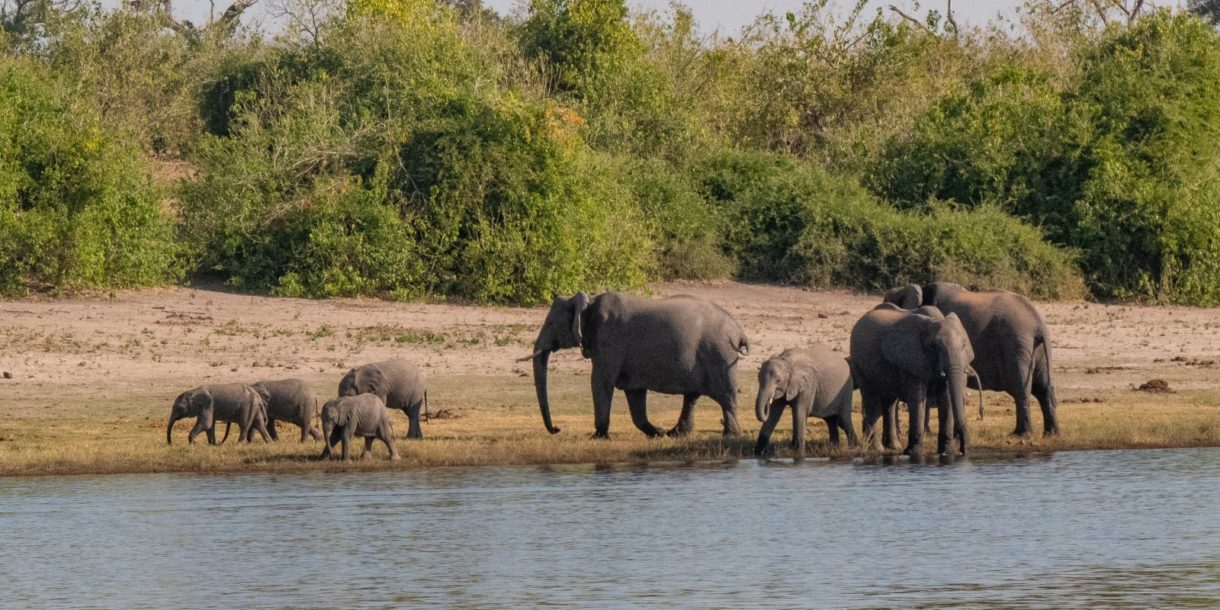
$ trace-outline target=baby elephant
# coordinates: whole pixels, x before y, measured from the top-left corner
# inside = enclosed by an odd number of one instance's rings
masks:
[[[263,399],[266,404],[268,432],[273,440],[279,440],[275,424],[277,420],[290,422],[300,427],[300,442],[305,442],[307,438],[321,439],[321,435],[314,426],[313,420],[317,412],[317,400],[303,380],[293,378],[279,380],[258,382],[250,385]],[[224,444],[229,435],[231,424],[228,424],[220,444]],[[253,434],[252,430],[246,434]]]
[[[341,380],[338,393],[340,397],[369,393],[381,399],[389,409],[402,409],[409,419],[408,438],[422,438],[420,419],[421,406],[427,413],[427,395],[423,376],[413,364],[403,358],[368,364],[351,369]]]
[[[266,403],[255,389],[246,384],[233,383],[200,386],[182,393],[175,399],[167,428],[167,443],[172,445],[172,428],[179,419],[195,417],[196,422],[188,437],[188,442],[192,444],[198,433],[206,431],[209,444],[216,445],[215,424],[217,420],[237,423],[239,427],[239,439],[252,440],[252,430],[257,430],[265,441],[270,441],[266,425]]]
[[[349,443],[354,436],[363,437],[365,442],[361,458],[367,458],[370,453],[374,439],[378,439],[385,443],[390,453],[390,460],[398,460],[399,456],[393,443],[393,434],[388,410],[380,398],[372,394],[359,394],[361,395],[334,398],[323,405],[321,415],[324,438],[324,448],[320,459],[332,457],[332,445],[342,442],[341,456],[343,460],[349,459]]]
[[[851,417],[853,386],[849,365],[843,355],[817,344],[807,348],[791,348],[764,362],[759,372],[759,390],[756,402],[756,416],[763,424],[755,450],[756,455],[765,455],[774,429],[783,414],[785,407],[792,406],[796,457],[803,458],[805,454],[805,420],[809,417],[823,418],[828,425],[831,446],[839,445],[839,427],[846,435],[850,446],[856,446],[856,437]]]

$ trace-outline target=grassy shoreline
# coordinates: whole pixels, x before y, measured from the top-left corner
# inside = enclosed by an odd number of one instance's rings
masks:
[[[592,439],[592,413],[577,406],[585,389],[581,379],[566,378],[553,391],[559,405],[555,421],[564,431],[553,436],[546,433],[533,405],[523,401],[496,408],[460,408],[456,419],[435,419],[425,424],[425,440],[396,440],[402,461],[389,462],[384,447],[376,444],[370,460],[319,461],[320,441],[297,442],[297,427],[280,424],[280,443],[209,446],[201,436],[193,446],[185,442],[192,420],[176,425],[174,446],[164,443],[165,418],[152,412],[169,411],[146,401],[137,409],[149,415],[93,423],[84,415],[52,421],[41,418],[0,423],[0,476],[148,473],[211,473],[377,471],[449,466],[510,466],[580,464],[631,464],[751,459],[759,425],[743,408],[739,413],[744,435],[726,438],[719,434],[719,411],[711,402],[698,407],[696,432],[684,439],[648,439],[632,427],[623,404],[616,404],[609,441]],[[988,393],[990,407],[986,419],[969,421],[974,439],[969,456],[976,459],[1080,450],[1136,449],[1220,446],[1220,401],[1214,392],[1202,391],[1160,395],[1129,391],[1112,391],[1083,402],[1065,401],[1060,410],[1063,434],[1055,438],[1017,438],[1009,436],[1013,421],[1012,407],[1001,394]],[[812,420],[808,457],[889,459],[886,451],[828,447],[824,424]],[[678,403],[659,396],[649,415],[658,426],[676,421]],[[790,418],[786,418],[773,439],[774,458],[789,458]],[[474,394],[493,391],[504,379],[465,385]],[[405,432],[405,417],[395,413],[396,434]],[[934,449],[934,438],[925,441],[925,448]],[[926,456],[936,464],[935,453]]]

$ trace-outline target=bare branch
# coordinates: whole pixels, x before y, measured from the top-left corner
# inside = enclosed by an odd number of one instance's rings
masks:
[[[946,21],[952,28],[955,39],[959,39],[959,30],[958,25],[953,16],[952,0],[947,0]]]
[[[934,34],[934,32],[928,27],[926,23],[922,22],[906,13],[894,5],[889,5],[888,9],[901,17],[905,20],[917,26],[928,34]]]

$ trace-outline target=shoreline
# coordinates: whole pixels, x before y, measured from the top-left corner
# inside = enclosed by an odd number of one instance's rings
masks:
[[[554,353],[550,367],[551,403],[559,435],[546,434],[539,415],[529,366],[515,361],[529,352],[546,308],[516,308],[351,299],[311,300],[254,296],[187,288],[129,291],[107,298],[0,301],[0,371],[12,374],[0,381],[0,476],[136,473],[211,473],[409,470],[436,466],[624,464],[751,458],[758,428],[752,412],[758,364],[784,348],[816,342],[844,351],[851,324],[881,300],[877,295],[724,282],[652,284],[654,295],[694,294],[723,306],[746,328],[752,348],[739,367],[738,417],[744,436],[721,439],[718,407],[704,398],[695,409],[696,431],[688,438],[648,440],[631,425],[622,392],[615,393],[610,441],[594,440],[588,364],[574,349]],[[1012,439],[1013,401],[1005,394],[986,392],[986,420],[972,420],[972,455],[1014,455],[1082,450],[1220,446],[1220,323],[1220,309],[1113,305],[1078,303],[1037,303],[1051,330],[1062,437]],[[208,448],[205,441],[191,448],[184,441],[193,419],[175,426],[176,445],[165,446],[165,427],[173,398],[184,389],[207,383],[301,377],[321,401],[335,394],[338,380],[351,366],[398,356],[418,362],[428,381],[433,419],[425,424],[423,441],[397,440],[403,461],[390,464],[378,445],[370,462],[318,463],[321,443],[297,444],[298,428],[281,422],[279,444]],[[676,421],[681,398],[649,393],[649,418],[664,429]],[[809,423],[809,458],[828,456],[825,425],[815,419]],[[786,416],[772,441],[776,457],[785,457],[792,425]],[[1151,380],[1163,380],[1169,391],[1159,394],[1135,390]],[[396,411],[393,422],[399,438],[406,432],[406,417]],[[1041,417],[1035,406],[1032,421],[1038,429]],[[925,439],[925,449],[935,449],[935,439]]]

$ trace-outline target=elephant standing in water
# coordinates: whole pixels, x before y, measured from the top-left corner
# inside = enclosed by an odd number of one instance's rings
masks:
[[[277,420],[287,421],[300,426],[300,442],[304,442],[308,438],[321,439],[322,435],[313,426],[313,420],[318,411],[317,399],[302,380],[293,378],[273,381],[261,381],[250,385],[263,399],[266,405],[267,421],[267,430],[273,440],[279,440],[275,424]],[[224,444],[230,433],[231,421],[226,427],[224,436],[219,443]],[[252,435],[252,429],[247,433]]]
[[[854,447],[857,441],[851,417],[852,409],[853,384],[849,365],[843,354],[834,352],[825,346],[817,345],[806,348],[791,348],[764,362],[759,372],[759,387],[756,403],[756,417],[763,423],[755,450],[756,455],[765,455],[773,431],[787,406],[791,406],[793,421],[793,439],[798,459],[805,456],[805,422],[808,417],[818,417],[825,420],[829,429],[829,438],[831,446],[838,446],[840,427],[846,435],[850,446]]]
[[[237,383],[200,386],[182,393],[175,399],[167,427],[167,444],[172,444],[172,430],[175,423],[182,418],[195,417],[197,421],[188,436],[188,442],[192,444],[198,433],[206,432],[209,444],[216,445],[215,424],[216,420],[239,423],[239,439],[252,440],[252,431],[257,430],[266,442],[271,442],[265,425],[266,419],[266,404],[263,399],[251,386]]]
[[[652,300],[610,292],[592,297],[580,292],[570,298],[556,297],[536,339],[532,359],[537,398],[546,429],[553,434],[560,431],[552,424],[547,388],[547,367],[552,351],[580,346],[583,356],[592,360],[592,387],[596,437],[608,437],[612,399],[615,388],[625,391],[633,424],[651,438],[663,434],[647,418],[646,395],[648,391],[684,396],[681,414],[675,427],[667,432],[672,436],[686,435],[693,429],[693,407],[701,395],[716,401],[723,411],[723,434],[741,434],[736,414],[736,366],[741,355],[748,353],[748,341],[742,329],[725,310],[707,301],[684,295]]]
[[[930,393],[942,407],[939,411],[938,452],[945,455],[951,438],[958,438],[960,454],[966,454],[968,443],[964,404],[970,364],[974,357],[969,339],[957,316],[953,314],[941,317],[903,310],[895,305],[885,302],[863,316],[852,329],[850,362],[853,378],[861,393],[864,413],[864,434],[871,444],[873,426],[879,417],[885,417],[885,441],[887,448],[897,439],[892,438],[894,406],[898,399],[907,403],[910,415],[906,453],[914,456],[923,454],[922,442],[926,400]]]
[[[320,458],[325,459],[333,456],[332,447],[337,443],[341,443],[341,459],[345,460],[349,459],[349,444],[354,437],[361,437],[365,440],[361,458],[367,458],[370,454],[374,440],[381,440],[389,450],[390,460],[398,460],[399,456],[393,443],[393,433],[388,410],[380,398],[375,395],[366,393],[353,396],[338,397],[329,401],[322,408],[321,417],[324,436],[324,448]]]
[[[374,394],[383,401],[388,408],[401,410],[407,415],[409,422],[407,438],[422,439],[422,430],[420,422],[421,409],[427,414],[427,394],[423,376],[415,365],[404,359],[394,359],[386,361],[368,364],[351,369],[341,380],[338,393],[340,397],[353,396],[366,393]]]
[[[1037,398],[1042,410],[1044,435],[1056,435],[1059,431],[1056,412],[1057,404],[1052,378],[1049,332],[1043,319],[1032,303],[1026,297],[1007,291],[972,292],[955,283],[934,282],[923,286],[912,284],[887,291],[884,300],[906,309],[929,305],[958,316],[969,337],[976,356],[973,365],[979,376],[980,389],[1002,391],[1011,395],[1016,404],[1016,424],[1013,435],[1029,435],[1032,430],[1029,407],[1031,394]]]

